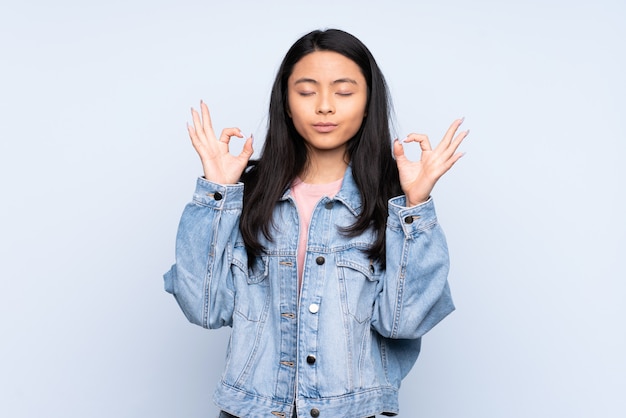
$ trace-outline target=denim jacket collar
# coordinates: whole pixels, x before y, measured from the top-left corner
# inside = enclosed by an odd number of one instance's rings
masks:
[[[361,196],[352,174],[351,166],[349,165],[346,169],[341,187],[334,199],[343,203],[352,213],[355,217],[359,215],[362,204]],[[288,188],[283,194],[280,200],[282,201],[287,200],[291,197],[291,188]]]

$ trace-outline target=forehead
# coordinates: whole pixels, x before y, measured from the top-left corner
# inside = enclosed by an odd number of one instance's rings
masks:
[[[363,83],[365,81],[360,68],[354,61],[339,53],[330,51],[314,51],[301,58],[295,65],[290,78],[290,82],[294,82],[299,79],[306,78],[320,82],[331,82],[338,79],[345,78],[351,78]]]

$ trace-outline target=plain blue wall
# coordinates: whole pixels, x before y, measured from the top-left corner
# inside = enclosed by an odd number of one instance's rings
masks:
[[[440,219],[448,235],[453,264],[450,279],[458,310],[425,338],[421,360],[403,384],[400,417],[444,418],[557,417],[619,417],[626,411],[626,303],[626,246],[624,145],[626,4],[622,1],[569,2],[556,0],[513,2],[494,1],[382,2],[363,1],[269,2],[156,1],[138,0],[91,2],[62,0],[5,2],[0,11],[0,180],[1,184],[0,417],[212,417],[217,414],[210,397],[222,367],[228,330],[209,332],[187,323],[172,297],[164,293],[161,275],[173,261],[176,223],[202,169],[185,132],[189,109],[203,99],[211,106],[215,127],[238,126],[262,139],[270,86],[281,57],[296,38],[317,27],[339,27],[354,33],[370,47],[389,81],[395,103],[398,137],[413,131],[428,133],[437,142],[453,118],[463,116],[472,132],[462,148],[468,153],[434,190]]]

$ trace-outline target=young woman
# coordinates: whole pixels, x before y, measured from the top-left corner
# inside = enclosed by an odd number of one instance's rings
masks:
[[[285,55],[272,89],[268,131],[259,161],[249,161],[253,151],[252,136],[246,140],[240,156],[228,153],[231,137],[244,137],[238,128],[224,129],[219,137],[214,134],[207,106],[202,102],[200,113],[192,109],[193,126],[187,127],[192,143],[202,162],[204,177],[198,179],[192,202],[184,209],[176,241],[176,263],[165,276],[165,289],[174,295],[189,321],[207,328],[232,327],[225,369],[214,398],[224,417],[368,417],[377,414],[392,416],[398,413],[398,388],[419,355],[421,337],[454,309],[447,281],[449,264],[446,244],[430,195],[437,180],[462,156],[456,150],[469,131],[456,133],[463,120],[454,121],[437,148],[432,148],[426,135],[410,134],[403,142],[418,142],[422,152],[420,162],[407,160],[401,142],[390,140],[388,94],[384,78],[369,50],[354,36],[339,30],[313,31],[299,39]]]

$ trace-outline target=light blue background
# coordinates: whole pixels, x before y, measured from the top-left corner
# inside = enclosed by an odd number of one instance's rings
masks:
[[[434,190],[440,217],[448,236],[453,264],[450,278],[458,310],[425,338],[421,360],[402,385],[400,417],[443,418],[558,417],[623,417],[626,409],[626,266],[625,141],[626,5],[623,1],[392,1],[238,2],[121,0],[98,2],[60,0],[3,2],[0,11],[0,176],[1,188],[0,417],[214,417],[211,395],[222,368],[228,330],[209,332],[187,323],[172,297],[164,293],[161,275],[172,264],[177,221],[202,169],[185,132],[190,107],[202,98],[211,106],[215,127],[237,126],[262,138],[270,88],[276,69],[287,48],[301,35],[318,27],[339,27],[354,33],[370,47],[388,79],[394,99],[399,137],[413,131],[428,133],[436,143],[454,117],[466,116],[465,126],[472,131],[462,148],[467,154]]]

